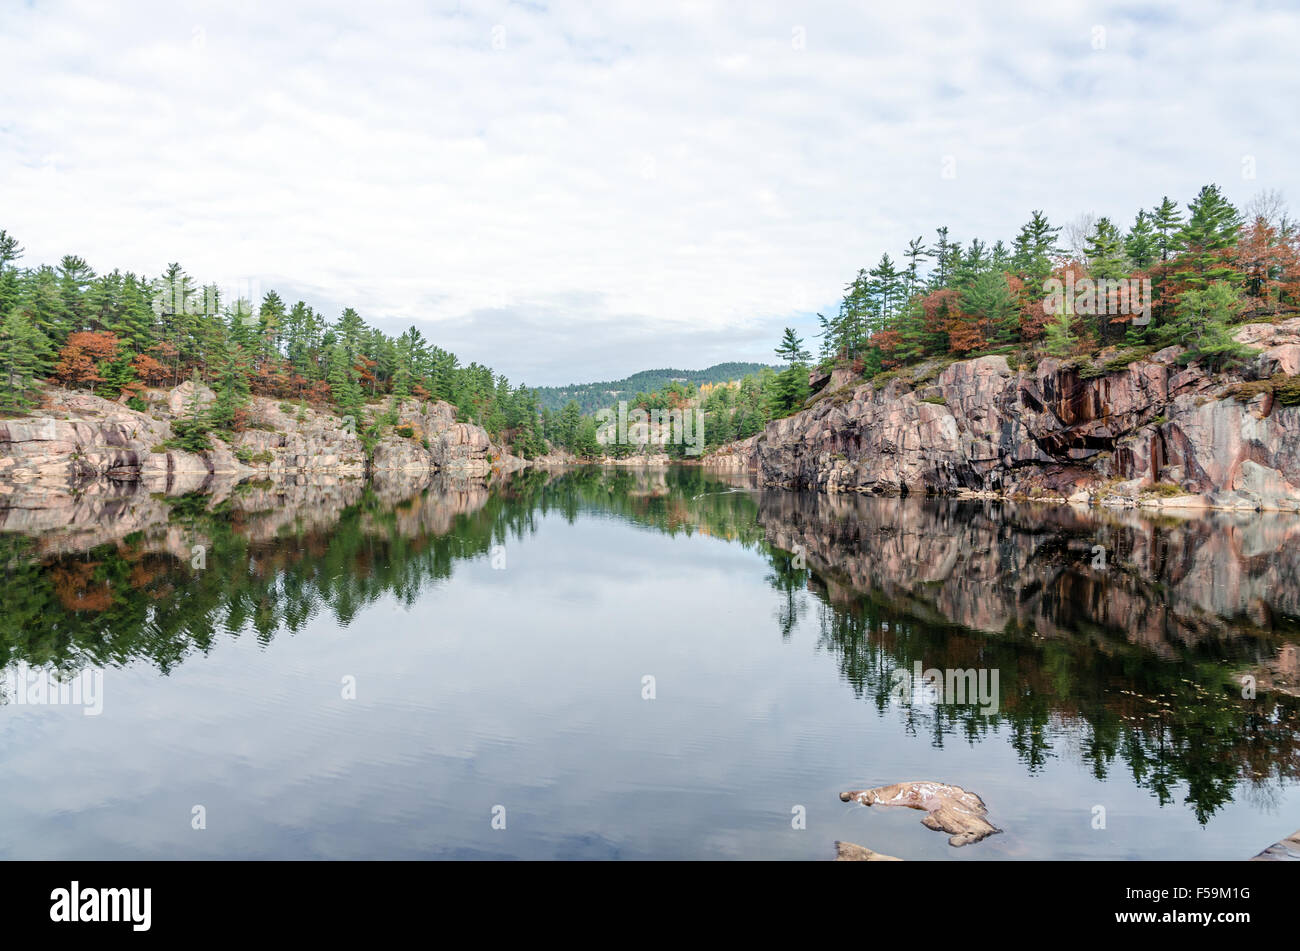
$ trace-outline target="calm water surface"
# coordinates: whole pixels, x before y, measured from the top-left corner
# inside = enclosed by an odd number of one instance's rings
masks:
[[[4,584],[0,644],[9,680],[0,710],[0,858],[831,858],[838,838],[905,858],[958,860],[1048,858],[1246,858],[1300,826],[1300,725],[1296,645],[1300,640],[1300,519],[1219,515],[1191,520],[989,503],[831,497],[762,490],[695,470],[528,472],[491,483],[249,485],[208,497],[135,494],[23,498],[0,513]],[[921,813],[841,804],[838,792],[907,780],[946,780],[981,794],[1002,834],[957,850],[920,824]],[[17,702],[15,672],[49,666],[101,675],[103,711]],[[996,712],[899,681],[915,666],[998,672]],[[1241,697],[1245,675],[1259,684],[1255,699]],[[206,829],[191,827],[195,805],[206,810]]]

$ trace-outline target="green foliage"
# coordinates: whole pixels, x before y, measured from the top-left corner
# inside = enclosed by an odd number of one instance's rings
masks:
[[[1240,362],[1254,353],[1251,349],[1234,341],[1230,325],[1242,306],[1240,292],[1225,282],[1215,282],[1202,289],[1190,289],[1182,294],[1175,309],[1174,320],[1161,330],[1164,340],[1188,348],[1180,359],[1184,362],[1198,361],[1211,368],[1219,369]]]
[[[35,406],[36,380],[51,353],[50,342],[23,312],[15,310],[0,320],[0,410],[13,411]],[[0,231],[0,255],[4,254],[4,232]]]
[[[1061,359],[1067,358],[1075,351],[1078,341],[1072,330],[1072,315],[1067,307],[1054,316],[1044,328],[1044,340],[1046,352],[1051,356]]]
[[[558,413],[570,399],[577,403],[582,414],[593,413],[621,400],[631,400],[635,394],[655,392],[674,382],[696,387],[706,383],[713,384],[725,382],[760,372],[764,368],[764,364],[731,362],[718,364],[699,371],[660,369],[642,371],[620,380],[555,387],[540,387],[535,390],[541,408]]]
[[[962,306],[964,311],[985,322],[993,331],[993,339],[1000,342],[1008,342],[1016,339],[1018,328],[1018,302],[1007,283],[1005,274],[999,271],[989,270],[974,276],[962,296]]]
[[[1300,405],[1300,375],[1288,376],[1281,373],[1270,378],[1240,383],[1229,388],[1225,395],[1236,399],[1241,402],[1247,402],[1261,394],[1272,394],[1279,404],[1289,406]]]
[[[780,343],[775,350],[776,355],[788,366],[776,375],[774,384],[768,395],[771,416],[778,417],[789,414],[802,406],[809,393],[808,377],[809,373],[807,362],[810,357],[801,340],[792,328],[787,327]]]
[[[205,422],[185,419],[179,419],[172,422],[173,437],[163,444],[166,448],[179,450],[190,453],[197,453],[209,451],[212,447],[209,437],[209,428]]]

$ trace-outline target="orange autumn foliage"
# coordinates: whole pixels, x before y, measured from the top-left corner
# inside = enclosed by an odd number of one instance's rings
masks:
[[[149,385],[157,385],[162,383],[168,374],[168,370],[158,360],[147,354],[139,354],[132,360],[132,366],[138,379]]]
[[[68,386],[91,385],[103,381],[98,369],[100,362],[115,358],[118,347],[118,339],[114,333],[83,331],[71,333],[59,354],[59,361],[53,370],[53,376]]]

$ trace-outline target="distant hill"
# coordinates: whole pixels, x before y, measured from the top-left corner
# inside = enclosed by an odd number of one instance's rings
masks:
[[[584,415],[612,405],[621,399],[629,399],[641,392],[649,393],[662,387],[673,381],[679,381],[692,386],[736,380],[763,369],[767,364],[740,362],[726,362],[701,370],[660,369],[641,371],[621,380],[580,384],[558,387],[536,387],[541,406],[558,412],[570,399],[576,401]]]

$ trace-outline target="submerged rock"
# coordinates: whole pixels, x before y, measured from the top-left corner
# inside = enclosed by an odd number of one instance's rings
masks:
[[[840,794],[841,801],[855,801],[867,806],[901,806],[927,811],[927,816],[921,821],[927,828],[950,833],[949,844],[958,847],[976,842],[1001,831],[986,820],[987,808],[979,796],[960,787],[942,783],[913,781],[894,784],[861,791],[848,791]]]
[[[902,859],[876,852],[868,848],[847,842],[837,841],[836,845],[837,853],[835,861],[902,861]]]

